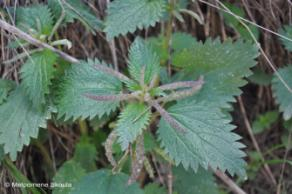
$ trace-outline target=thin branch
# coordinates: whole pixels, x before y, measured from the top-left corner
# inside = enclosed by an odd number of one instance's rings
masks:
[[[128,181],[128,185],[132,184],[134,182],[138,179],[141,172],[143,168],[144,164],[145,153],[144,146],[144,135],[142,134],[137,137],[136,143],[135,158],[133,162],[132,160],[132,170],[131,175]]]
[[[116,71],[117,71],[119,70],[117,57],[116,48],[115,41],[113,40],[115,39],[111,40],[110,39],[109,44],[111,52],[114,65]]]
[[[34,53],[39,52],[43,50],[43,48],[38,48],[25,52],[19,54],[13,58],[5,61],[4,60],[3,64],[7,65],[14,62],[22,59]]]
[[[14,26],[8,23],[1,19],[0,20],[0,28],[1,28],[8,31],[9,32],[30,43],[38,47],[45,48],[50,50],[56,53],[61,57],[66,60],[72,63],[76,63],[80,61],[79,60],[57,49],[50,45],[39,40],[34,38],[28,34],[20,30]]]
[[[172,171],[172,165],[173,164],[169,163],[167,169],[168,169],[167,180],[168,194],[173,194],[173,181],[174,179]]]
[[[244,105],[242,101],[241,97],[238,97],[239,107],[240,105],[240,110],[243,116],[244,122],[245,125],[249,135],[256,150],[259,154],[260,158],[264,164],[264,168],[270,179],[272,183],[276,185],[276,180],[271,171],[264,158],[261,150],[253,133],[252,130],[250,123],[247,117],[246,111],[244,107]]]
[[[292,131],[290,128],[288,138],[288,142],[285,150],[284,159],[283,159],[284,161],[282,165],[281,170],[280,176],[277,187],[277,194],[281,194],[282,193],[281,191],[283,178],[285,170],[287,160],[289,152],[289,150],[291,143]]]
[[[114,168],[115,166],[116,168],[117,164],[113,156],[113,150],[112,148],[114,143],[117,138],[117,135],[115,131],[112,131],[106,140],[105,145],[104,145],[106,153],[105,154],[108,160]]]
[[[239,194],[248,194],[240,188],[235,182],[226,175],[220,171],[218,170],[214,171],[214,172],[218,178],[220,178],[234,193]]]

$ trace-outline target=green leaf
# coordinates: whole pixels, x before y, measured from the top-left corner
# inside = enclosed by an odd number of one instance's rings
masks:
[[[285,121],[284,121],[283,125],[285,129],[288,129],[286,130],[291,131],[292,129],[292,119],[290,119]]]
[[[290,132],[286,131],[285,132],[281,134],[281,141],[282,143],[286,148],[287,149],[289,150],[292,149],[291,137],[289,140],[289,133]],[[292,163],[291,164],[292,166]]]
[[[172,35],[172,41],[171,45],[174,50],[177,51],[181,51],[185,49],[189,49],[193,47],[197,40],[196,39],[196,38],[189,34],[182,32],[177,32]]]
[[[110,95],[119,94],[122,89],[122,85],[120,81],[116,78],[100,71],[94,68],[94,64],[99,64],[106,65],[97,60],[88,60],[88,62],[82,61],[80,63],[72,65],[72,67],[65,72],[64,78],[61,82],[61,86],[59,90],[59,94],[57,107],[59,112],[59,117],[64,115],[66,120],[71,118],[76,119],[80,117],[84,119],[88,117],[93,118],[96,116],[102,117],[103,115],[108,114],[113,111],[119,106],[119,102],[111,101],[96,101],[88,98],[84,96],[85,94],[102,95]]]
[[[280,30],[280,34],[290,39],[292,39],[292,26],[290,25],[286,25],[281,29]],[[284,45],[287,50],[291,52],[292,50],[292,41],[291,41],[281,38],[281,41],[283,45]]]
[[[6,100],[10,91],[15,87],[15,83],[14,82],[10,80],[0,79],[0,105]]]
[[[149,183],[151,184],[147,184],[144,189],[144,194],[167,194],[167,190],[163,187],[161,187],[156,183]]]
[[[18,7],[16,10],[16,26],[22,30],[36,35],[48,35],[50,34],[53,27],[53,22],[51,12],[47,5],[37,4],[27,7]],[[14,8],[11,8],[10,10],[11,14],[14,10]]]
[[[129,32],[133,33],[137,28],[141,29],[146,28],[150,26],[154,26],[156,22],[158,22],[162,17],[165,10],[165,0],[116,0],[111,2],[110,3],[107,12],[108,15],[106,19],[104,32],[106,32],[109,39],[111,39],[121,34],[124,35]]]
[[[90,143],[88,139],[83,137],[80,141],[76,146],[73,159],[74,160],[80,164],[82,168],[83,168],[88,172],[96,170],[96,165],[97,153],[95,145]]]
[[[16,40],[11,40],[7,45],[8,48],[15,49],[24,47],[29,44],[24,40],[20,39],[14,39]]]
[[[46,120],[50,118],[50,111],[44,110],[34,107],[26,95],[25,90],[22,86],[18,86],[11,94],[5,103],[0,106],[0,145],[4,143],[4,149],[5,153],[9,153],[11,158],[15,160],[17,155],[17,151],[21,151],[24,145],[28,145],[31,137],[37,138],[39,127],[46,128]]]
[[[80,180],[80,182],[76,185],[74,189],[70,194],[85,194],[83,193],[90,194],[126,194],[124,193],[131,194],[143,194],[143,192],[139,187],[137,183],[132,184],[128,186],[127,183],[129,176],[123,173],[111,174],[113,173],[109,170],[99,170],[88,174]]]
[[[189,34],[180,32],[176,32],[175,34],[174,32],[171,38],[172,40],[171,47],[173,51],[174,55],[178,52],[180,52],[180,51],[192,48],[196,42],[196,39]],[[160,35],[159,37],[152,37],[148,39],[147,40],[147,44],[149,44],[153,49],[155,53],[159,56],[161,65],[162,64],[165,64],[168,60],[168,51],[167,46],[168,44],[165,36]]]
[[[174,182],[173,186],[175,191],[176,191],[180,194],[218,194],[218,191],[217,186],[214,179],[212,175],[209,171],[199,168],[197,172],[195,173],[186,170],[181,166],[177,167],[174,167],[173,170]]]
[[[144,133],[144,148],[146,153],[149,152],[153,151],[156,147],[159,147],[155,138],[149,131],[148,131]]]
[[[134,142],[138,135],[142,134],[143,130],[148,126],[151,115],[150,109],[144,104],[142,103],[131,103],[127,105],[127,106],[122,112],[119,117],[116,130],[119,137],[118,142],[120,143],[123,150],[127,149],[127,148],[129,144],[130,143]]]
[[[272,82],[273,95],[274,95],[279,106],[280,111],[283,112],[283,118],[286,120],[290,120],[288,119],[292,118],[292,94],[284,85],[278,78],[275,74],[273,81]],[[289,65],[289,66],[282,68],[278,70],[279,73],[291,89],[292,87],[292,65]]]
[[[267,86],[271,83],[273,76],[273,75],[265,73],[265,72],[256,67],[256,68],[253,69],[253,74],[247,78],[249,79],[249,80],[254,83],[260,85]]]
[[[245,17],[245,15],[244,10],[237,6],[233,5],[233,4],[228,2],[224,2],[224,5],[232,12],[237,15],[241,17]],[[237,26],[239,22],[235,17],[225,12],[221,12],[223,13],[223,16],[226,22],[229,25]]]
[[[65,162],[58,170],[56,174],[53,179],[53,182],[57,184],[69,185],[61,187],[56,185],[56,186],[53,190],[53,194],[68,194],[73,190],[75,186],[86,173],[84,169],[80,166],[81,165],[73,160],[68,160],[70,161]]]
[[[5,155],[3,145],[0,145],[0,165],[1,165],[3,158],[4,160]]]
[[[157,36],[159,37],[151,37],[146,40],[146,42],[153,50],[158,56],[161,64],[165,64],[167,62],[168,58],[167,42],[165,37],[162,35]]]
[[[256,120],[252,123],[252,129],[254,133],[254,134],[258,134],[262,132],[266,129],[271,127],[271,125],[275,123],[278,120],[279,114],[277,111],[269,111],[265,113],[258,116],[257,116]]]
[[[74,21],[74,19],[81,21],[85,26],[86,27],[90,29],[93,34],[95,34],[95,30],[100,30],[103,26],[102,22],[95,15],[90,8],[86,5],[80,0],[67,0],[63,5],[65,13],[65,19],[64,17],[63,23],[70,23]],[[53,9],[55,19],[56,21],[61,17],[62,9],[61,4],[60,6],[59,0],[49,0],[48,2],[48,6],[49,6],[52,11]]]
[[[250,180],[254,180],[256,177],[260,168],[261,168],[262,164],[261,155],[256,151],[248,151],[249,163],[247,167],[247,171],[248,177]]]
[[[136,38],[134,42],[132,44],[129,53],[130,51],[129,58],[129,69],[130,73],[133,78],[134,79],[139,82],[141,79],[143,69],[144,67],[144,83],[148,85],[156,73],[158,76],[160,72],[160,67],[159,60],[158,56],[153,52],[152,48],[147,45],[144,40],[140,38]]]
[[[192,80],[197,79],[200,75],[204,76],[205,83],[200,91],[192,97],[199,102],[202,101],[206,101],[216,107],[225,108],[230,108],[230,102],[235,102],[234,96],[237,96],[241,94],[241,90],[238,88],[245,85],[248,81],[243,80],[243,77],[249,77],[252,73],[250,69],[257,63],[254,59],[259,55],[256,46],[240,41],[234,43],[229,40],[223,43],[218,40],[213,41],[209,39],[203,44],[198,42],[190,49],[184,50],[179,54],[183,56],[187,54],[188,59],[183,61],[177,60],[175,65],[183,68],[183,72],[179,73],[176,79],[181,79]],[[173,59],[174,62],[176,59]]]
[[[187,132],[181,132],[171,127],[169,123],[162,118],[160,122],[158,132],[159,138],[161,141],[161,145],[177,165],[181,163],[187,170],[188,166],[197,171],[199,165],[207,169],[209,166],[214,169],[218,168],[224,172],[226,169],[232,175],[236,173],[241,176],[245,176],[245,163],[242,157],[246,156],[240,149],[245,146],[237,141],[241,137],[230,131],[234,129],[233,125],[229,124],[229,120],[224,118],[226,117],[220,110],[215,108],[208,103],[197,102],[188,100],[178,102],[176,105],[170,107],[168,110],[169,113]]]
[[[39,105],[40,104],[45,104],[46,101],[45,96],[50,93],[49,92],[49,87],[51,84],[51,80],[53,79],[55,70],[54,66],[53,66],[56,61],[57,57],[57,55],[51,51],[47,50],[40,52],[31,55],[27,60],[20,70],[21,74],[22,82],[23,86],[26,88],[26,92],[29,97],[32,101],[35,106]]]
[[[236,29],[242,39],[248,41],[253,42],[254,40],[251,35],[249,31],[241,24],[237,26]],[[251,31],[254,36],[257,40],[259,39],[259,35],[260,35],[259,31],[257,27],[253,25],[246,24],[247,26]]]
[[[248,30],[232,15],[228,13],[222,12],[223,14],[224,19],[227,24],[236,30],[239,34],[244,40],[253,41],[253,40]],[[230,11],[239,16],[243,18],[245,18],[246,17],[243,9],[240,8],[231,3],[227,2],[224,3],[224,4]],[[257,40],[259,37],[259,32],[257,28],[257,27],[254,26],[249,24],[246,24],[250,29],[253,34],[256,38]]]

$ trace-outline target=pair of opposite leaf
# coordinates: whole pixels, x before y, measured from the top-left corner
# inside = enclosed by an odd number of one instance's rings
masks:
[[[131,79],[103,64],[97,60],[82,61],[78,64],[71,67],[64,75],[57,102],[58,115],[66,120],[79,118],[83,119],[87,118],[91,119],[97,116],[101,117],[109,114],[119,106],[121,101],[129,102],[120,114],[115,130],[122,149],[126,151],[130,143],[137,142],[138,135],[142,135],[143,131],[148,126],[151,115],[150,108],[154,107],[161,116],[157,132],[158,139],[165,151],[177,165],[181,163],[186,169],[190,167],[196,171],[200,165],[206,169],[210,166],[213,169],[227,170],[231,175],[238,174],[245,177],[245,163],[242,157],[246,156],[240,149],[245,147],[237,141],[241,138],[231,131],[235,128],[218,107],[218,102],[234,99],[229,96],[237,95],[241,91],[237,88],[245,83],[241,79],[245,74],[250,74],[248,68],[254,64],[253,58],[255,55],[251,46],[239,42],[235,44],[229,42],[222,44],[218,41],[208,41],[204,44],[193,42],[195,51],[189,50],[202,60],[193,59],[200,64],[208,64],[209,69],[214,66],[215,70],[208,73],[200,71],[200,66],[194,70],[187,72],[194,72],[198,74],[182,80],[191,80],[203,75],[206,82],[198,94],[192,95],[196,90],[202,86],[202,78],[197,81],[178,82],[157,87],[157,74],[161,76],[159,58],[143,40],[137,39],[130,48],[128,65]],[[177,99],[175,103],[164,109],[161,104]],[[126,85],[129,93],[122,92],[122,82]],[[232,67],[240,61],[241,70]],[[210,60],[209,53],[218,53]],[[228,75],[225,70],[224,65],[228,67]],[[186,96],[190,96],[186,99],[177,100]],[[223,66],[218,70],[218,63]],[[229,85],[225,84],[233,80]],[[224,58],[221,53],[225,53]],[[231,71],[236,71],[231,75]]]
[[[144,52],[131,54],[129,68],[132,79],[121,73],[112,69],[112,68],[102,65],[96,64],[94,67],[98,70],[116,78],[125,83],[128,88],[129,92],[119,94],[107,95],[96,95],[88,93],[84,94],[84,96],[97,101],[112,101],[117,102],[126,101],[130,103],[121,114],[120,119],[117,124],[118,128],[126,128],[127,131],[131,133],[131,124],[136,125],[133,127],[139,128],[136,134],[132,134],[130,141],[119,140],[124,151],[130,143],[132,143],[147,125],[150,117],[150,109],[154,108],[166,122],[175,129],[181,132],[186,132],[186,129],[180,124],[162,107],[161,103],[163,104],[167,102],[181,99],[192,95],[201,88],[204,82],[202,76],[196,81],[180,81],[168,84],[157,86],[159,70],[159,61],[157,57],[146,45],[142,39],[137,38],[133,44],[130,52],[139,50]],[[146,59],[145,63],[141,64],[141,57]],[[124,118],[131,119],[131,120],[122,121]],[[121,126],[122,124],[127,122],[127,126]],[[141,125],[133,124],[141,122]],[[130,112],[132,112],[132,116],[129,116]]]
[[[185,133],[187,130],[179,123],[165,110],[161,104],[171,101],[182,99],[192,95],[202,87],[203,83],[203,77],[201,77],[196,81],[181,81],[158,86],[158,75],[160,71],[159,65],[159,61],[155,53],[149,48],[147,46],[142,39],[137,38],[132,45],[130,52],[129,66],[130,74],[132,79],[104,65],[95,64],[94,68],[125,83],[129,91],[118,94],[102,95],[98,95],[87,93],[83,95],[99,102],[104,102],[109,101],[118,102],[125,101],[129,103],[122,112],[118,121],[116,130],[111,133],[105,145],[106,153],[107,158],[114,167],[113,170],[119,168],[112,155],[112,144],[119,135],[119,142],[123,150],[127,150],[130,143],[136,142],[135,157],[132,157],[132,173],[128,181],[128,184],[133,183],[138,177],[144,165],[145,154],[144,149],[143,130],[147,128],[151,115],[151,108],[154,108],[169,125],[181,133]]]

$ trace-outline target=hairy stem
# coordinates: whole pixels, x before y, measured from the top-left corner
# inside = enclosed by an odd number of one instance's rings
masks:
[[[148,102],[150,106],[154,107],[160,114],[162,118],[164,118],[165,121],[172,127],[180,132],[186,133],[184,132],[188,131],[178,123],[164,108],[156,101],[150,101]]]
[[[128,181],[128,185],[129,185],[136,181],[138,178],[141,172],[144,165],[145,152],[144,147],[144,135],[142,134],[137,137],[136,143],[135,158],[133,162],[132,160],[132,170],[131,175]]]
[[[157,101],[160,102],[167,102],[177,100],[191,96],[197,92],[199,90],[200,90],[204,82],[203,79],[203,77],[200,77],[198,81],[192,82],[192,85],[190,89],[186,89],[174,92],[171,94],[164,97],[158,98]],[[176,83],[174,83],[164,87],[170,87],[175,87],[179,88],[177,84],[176,86]],[[191,83],[187,82],[186,85]],[[182,84],[181,82],[178,84]]]
[[[112,147],[114,143],[117,138],[117,135],[115,131],[112,131],[108,137],[105,143],[104,148],[105,146],[106,156],[107,158],[110,163],[114,168],[115,166],[116,168],[117,164],[113,156]]]
[[[182,88],[188,88],[193,87],[197,85],[201,85],[202,84],[200,80],[198,81],[181,81],[172,83],[159,86],[158,89],[163,90],[161,91],[170,90],[174,90]]]
[[[84,96],[86,96],[88,98],[98,101],[125,101],[133,99],[136,99],[137,98],[134,93],[130,93],[132,94],[125,94],[109,95],[101,95],[101,96],[90,94],[84,94]]]

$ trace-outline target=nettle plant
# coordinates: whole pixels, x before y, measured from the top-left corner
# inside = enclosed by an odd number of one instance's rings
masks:
[[[16,26],[23,31],[35,38],[53,46],[72,46],[68,39],[59,39],[58,29],[77,20],[93,33],[100,31],[106,32],[107,40],[153,26],[158,22],[166,24],[158,37],[143,38],[137,36],[129,48],[127,67],[120,72],[100,59],[87,59],[71,64],[49,49],[35,48],[24,40],[17,39],[8,46],[15,48],[27,48],[29,55],[20,70],[21,84],[3,78],[0,82],[0,141],[4,154],[8,154],[12,160],[16,160],[18,152],[34,138],[38,138],[39,128],[46,128],[48,122],[60,126],[77,121],[102,119],[112,123],[113,129],[107,129],[108,138],[104,143],[106,157],[112,166],[112,170],[103,169],[89,168],[86,162],[95,161],[96,155],[95,147],[77,146],[75,156],[63,164],[53,179],[55,182],[71,181],[73,188],[54,188],[54,193],[116,193],[166,193],[165,189],[154,183],[147,184],[142,191],[136,182],[143,171],[147,173],[151,179],[155,180],[155,172],[152,159],[156,156],[161,164],[171,164],[173,176],[173,190],[179,194],[196,193],[217,193],[216,185],[208,169],[217,170],[245,177],[244,145],[238,141],[242,137],[231,131],[236,127],[231,124],[232,119],[229,113],[232,109],[231,103],[235,101],[235,97],[241,94],[240,88],[248,82],[243,78],[252,75],[251,68],[256,65],[255,58],[259,55],[257,47],[249,42],[241,40],[235,41],[228,40],[222,43],[219,39],[208,39],[203,42],[184,32],[173,32],[173,21],[176,19],[184,23],[183,14],[189,14],[200,22],[204,22],[197,14],[187,9],[188,1],[179,2],[160,0],[116,0],[109,3],[106,17],[104,21],[98,19],[93,13],[91,9],[79,0],[49,0],[47,5],[41,4],[4,10],[8,15],[16,11]],[[285,99],[282,107],[286,119],[291,118],[291,101]],[[274,84],[281,102],[282,87],[276,80]],[[286,103],[290,104],[290,109],[285,111]],[[84,163],[84,158],[91,158]]]

